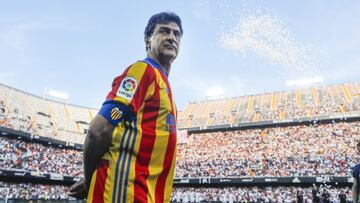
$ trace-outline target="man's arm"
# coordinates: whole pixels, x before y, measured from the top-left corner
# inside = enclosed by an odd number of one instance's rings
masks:
[[[354,203],[358,202],[358,194],[359,196],[358,191],[358,187],[357,182],[355,178],[353,178],[352,194],[353,201]]]
[[[101,158],[109,148],[111,143],[112,138],[112,134],[115,127],[107,120],[101,115],[97,114],[90,124],[86,137],[83,148],[83,158],[84,172],[85,176],[83,180],[81,180],[73,185],[70,189],[69,195],[78,198],[85,198],[86,195],[90,186],[92,174],[94,173],[98,164],[101,160]]]
[[[87,133],[83,148],[83,159],[85,178],[85,184],[87,189],[89,188],[91,180],[92,175],[101,159],[101,158],[109,148],[111,143],[112,137],[113,132],[115,127],[107,120],[103,116],[98,114],[93,120],[90,124],[89,129]]]
[[[147,64],[143,62],[136,62],[124,71],[124,73],[113,80],[111,91],[107,95],[106,100],[103,104],[97,115],[90,124],[85,140],[83,152],[83,161],[85,178],[71,186],[69,195],[76,198],[84,198],[90,186],[92,175],[96,169],[101,160],[101,158],[109,148],[110,146],[114,129],[120,122],[124,122],[130,114],[136,114],[139,109],[145,100],[152,95],[154,91],[156,74],[154,68],[149,68]],[[126,88],[124,88],[130,85],[131,87],[131,91]],[[149,89],[153,91],[148,92]]]

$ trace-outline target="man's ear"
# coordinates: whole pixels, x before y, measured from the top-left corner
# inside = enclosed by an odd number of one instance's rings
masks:
[[[144,39],[147,51],[149,48],[150,50],[150,39],[147,35]]]

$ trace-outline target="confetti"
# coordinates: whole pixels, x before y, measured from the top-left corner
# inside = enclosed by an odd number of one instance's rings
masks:
[[[247,53],[254,53],[263,59],[273,64],[276,64],[288,70],[299,71],[305,71],[314,68],[316,60],[314,52],[310,46],[306,46],[296,41],[296,40],[293,34],[282,20],[275,15],[267,14],[261,14],[261,12],[257,12],[253,13],[249,13],[241,16],[236,25],[230,29],[225,29],[219,34],[218,45],[221,47],[236,54],[246,56]]]

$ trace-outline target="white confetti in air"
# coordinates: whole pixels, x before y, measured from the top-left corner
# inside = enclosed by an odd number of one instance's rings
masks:
[[[277,64],[289,70],[301,71],[313,68],[315,60],[313,51],[311,50],[310,46],[305,46],[299,43],[295,40],[294,36],[283,22],[276,16],[266,14],[262,15],[247,14],[240,17],[240,20],[237,25],[230,30],[230,32],[222,32],[218,40],[220,47],[238,54],[254,53],[273,64]]]

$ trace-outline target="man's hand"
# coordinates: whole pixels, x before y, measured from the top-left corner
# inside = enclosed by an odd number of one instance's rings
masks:
[[[83,179],[79,181],[74,184],[70,187],[70,190],[68,195],[75,198],[80,199],[85,199],[87,196],[88,191],[85,185],[85,180]]]

